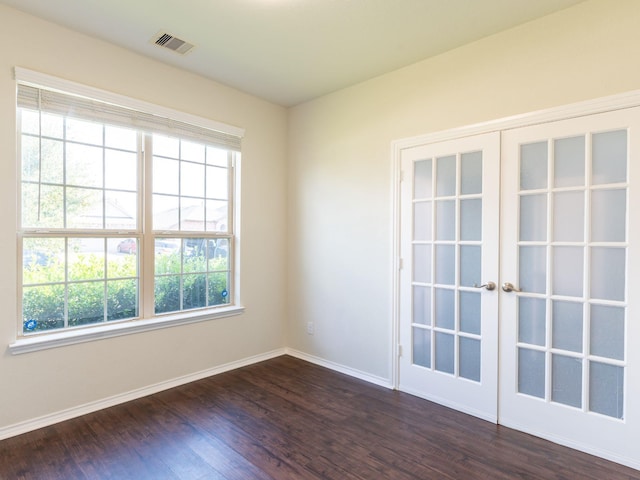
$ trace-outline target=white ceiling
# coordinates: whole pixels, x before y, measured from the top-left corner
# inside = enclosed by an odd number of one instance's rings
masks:
[[[199,74],[284,106],[291,106],[374,77],[578,3],[584,0],[0,0],[0,2],[192,72]],[[182,56],[149,43],[150,39],[162,29],[197,46],[190,54]]]

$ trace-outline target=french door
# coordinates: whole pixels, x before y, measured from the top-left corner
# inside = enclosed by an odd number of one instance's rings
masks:
[[[639,163],[640,159],[640,107],[616,111],[408,148],[402,151],[401,219],[400,334],[399,388],[459,410],[623,463],[640,469],[640,254],[640,215],[633,210],[640,207]],[[470,158],[474,158],[474,180],[470,180]]]
[[[492,421],[497,419],[498,295],[496,284],[498,274],[499,148],[499,133],[490,133],[453,141],[416,147],[405,151],[402,157],[402,237],[401,304],[402,326],[399,338],[404,351],[400,359],[400,389]]]

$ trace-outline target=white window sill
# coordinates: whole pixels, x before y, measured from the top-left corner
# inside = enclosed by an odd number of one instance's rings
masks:
[[[214,310],[190,312],[168,315],[145,320],[138,320],[70,330],[53,333],[46,333],[20,338],[8,346],[10,353],[15,355],[103,339],[149,331],[232,316],[241,314],[245,311],[243,306],[231,306]]]

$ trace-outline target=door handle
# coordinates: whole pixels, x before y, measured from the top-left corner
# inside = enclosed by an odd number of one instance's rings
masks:
[[[513,284],[509,282],[506,282],[502,284],[502,287],[503,291],[508,292],[522,292],[522,290],[517,288]]]
[[[494,290],[496,288],[496,284],[493,282],[490,281],[485,284],[481,285],[474,284],[473,287],[476,288],[485,288],[490,291]]]

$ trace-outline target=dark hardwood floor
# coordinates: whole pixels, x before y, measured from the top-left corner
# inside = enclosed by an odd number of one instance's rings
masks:
[[[219,375],[0,442],[0,476],[3,480],[24,479],[136,479],[242,480],[257,479],[337,479],[341,480],[364,479],[579,479],[589,480],[640,479],[640,472],[459,413],[403,393],[388,390],[287,356],[278,358]]]

